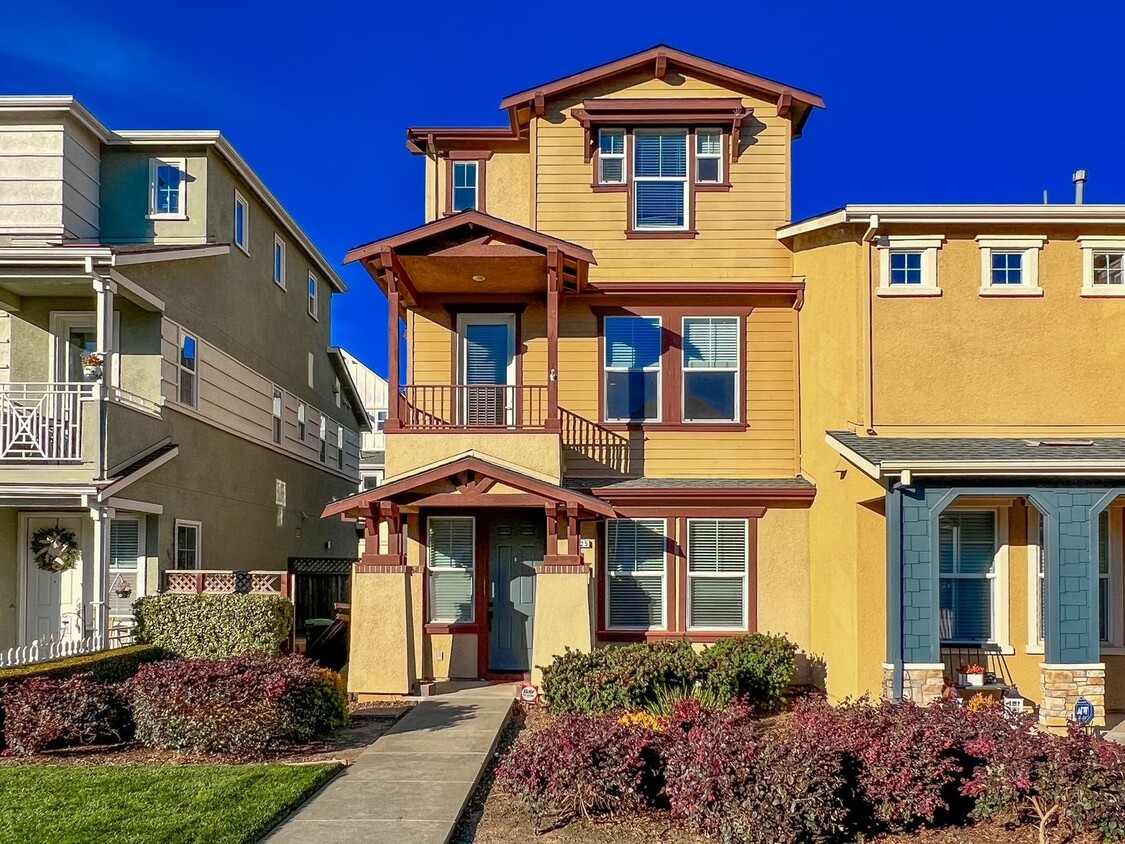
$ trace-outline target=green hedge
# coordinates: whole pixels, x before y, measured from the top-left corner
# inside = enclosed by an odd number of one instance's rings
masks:
[[[152,644],[140,644],[84,655],[79,655],[56,660],[0,670],[0,686],[12,682],[17,682],[36,677],[49,677],[53,679],[61,679],[79,673],[90,672],[95,680],[106,682],[121,682],[132,677],[142,664],[157,661],[168,656],[161,648]]]
[[[137,623],[136,636],[138,641],[157,645],[173,655],[188,658],[219,659],[251,652],[278,653],[283,642],[287,639],[293,620],[293,604],[287,599],[279,596],[234,594],[224,595],[162,594],[141,598],[133,605]]]

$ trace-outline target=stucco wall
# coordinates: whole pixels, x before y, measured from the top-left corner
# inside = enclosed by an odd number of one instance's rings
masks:
[[[197,147],[179,146],[142,147],[138,148],[110,146],[103,149],[101,164],[101,197],[102,203],[100,239],[106,243],[135,243],[148,242],[175,245],[208,242],[209,229],[207,217],[209,167],[207,154]],[[185,159],[187,200],[185,220],[149,219],[150,201],[150,161],[152,157]]]

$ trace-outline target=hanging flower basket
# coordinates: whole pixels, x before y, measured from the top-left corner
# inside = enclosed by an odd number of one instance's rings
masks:
[[[66,529],[57,526],[48,528],[42,528],[34,532],[31,539],[31,548],[37,567],[45,572],[58,573],[70,570],[76,567],[82,558],[74,533]]]

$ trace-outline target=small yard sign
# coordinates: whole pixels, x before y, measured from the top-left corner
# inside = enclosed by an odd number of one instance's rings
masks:
[[[1080,698],[1076,703],[1074,709],[1074,719],[1079,725],[1086,726],[1093,722],[1094,716],[1094,708],[1092,704],[1084,698]]]
[[[540,694],[538,686],[533,685],[529,683],[525,682],[520,685],[518,694],[521,701],[525,703],[534,705],[538,703]]]

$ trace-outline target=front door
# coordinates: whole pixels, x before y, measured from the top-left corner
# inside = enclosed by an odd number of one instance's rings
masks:
[[[66,572],[52,573],[38,567],[32,549],[32,543],[36,532],[46,528],[58,528],[73,535],[83,552],[83,557],[87,557],[87,546],[83,530],[88,521],[79,516],[30,516],[26,518],[24,553],[25,584],[23,644],[29,644],[33,641],[77,639],[84,635],[83,562]]]
[[[492,518],[489,535],[490,557],[490,600],[491,618],[489,636],[489,671],[503,673],[528,673],[531,668],[532,632],[535,607],[535,566],[541,565],[546,551],[545,521],[541,515],[538,519],[518,516],[510,518]]]
[[[514,418],[515,350],[515,318],[513,314],[462,314],[459,319],[460,356],[459,371],[462,386],[459,401],[461,424],[473,427],[505,427],[511,425]]]

